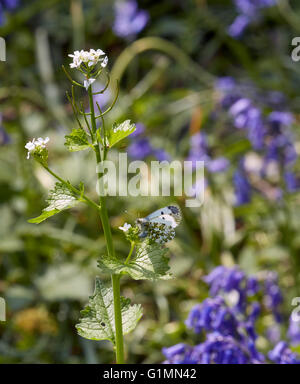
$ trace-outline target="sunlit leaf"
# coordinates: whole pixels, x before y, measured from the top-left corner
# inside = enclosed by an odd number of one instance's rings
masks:
[[[65,145],[70,152],[71,150],[71,152],[84,150],[90,147],[89,141],[86,132],[82,129],[73,129],[70,135],[66,135],[65,138],[66,140]]]
[[[37,224],[58,213],[63,210],[71,208],[77,205],[79,201],[76,195],[64,184],[60,183],[56,183],[54,190],[50,191],[49,197],[47,201],[48,205],[43,211],[41,215],[28,221],[30,223],[35,223]]]
[[[168,262],[169,260],[166,256],[168,249],[159,244],[149,244],[147,241],[138,246],[136,253],[127,264],[125,262],[118,259],[113,259],[107,256],[103,256],[98,262],[98,267],[104,272],[112,274],[118,274],[125,273],[130,275],[134,280],[141,280],[145,279],[149,280],[166,279],[172,278],[168,272],[169,268]]]
[[[130,121],[131,120],[127,120],[120,124],[114,124],[112,128],[109,130],[107,140],[108,138],[108,143],[111,148],[113,146],[131,134],[136,130],[136,128],[135,124],[131,124]]]
[[[112,288],[104,285],[99,278],[96,278],[96,283],[94,295],[90,297],[89,303],[87,305],[81,312],[81,316],[80,323],[76,325],[79,335],[87,339],[94,340],[109,340],[113,343],[115,343],[115,331],[114,308],[114,301]],[[140,305],[131,305],[130,300],[123,297],[121,297],[121,304],[122,322],[123,334],[126,334],[132,331],[136,326],[142,315],[142,310]]]

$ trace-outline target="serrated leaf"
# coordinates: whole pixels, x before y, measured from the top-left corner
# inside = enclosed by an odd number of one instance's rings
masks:
[[[35,223],[37,224],[58,213],[63,210],[71,208],[77,205],[79,201],[77,197],[65,184],[61,183],[56,183],[54,190],[51,190],[49,197],[47,200],[48,206],[43,211],[41,215],[35,218],[28,220],[29,223]]]
[[[108,138],[108,143],[111,148],[113,146],[125,138],[136,130],[136,128],[135,124],[131,124],[130,121],[131,120],[127,120],[120,124],[114,124],[112,128],[109,130],[107,140]]]
[[[79,129],[73,129],[70,135],[66,135],[65,137],[66,141],[65,140],[65,145],[70,152],[71,150],[71,152],[84,150],[90,147],[90,146],[87,134],[83,129],[77,128]]]
[[[128,264],[117,259],[112,259],[107,256],[102,257],[98,262],[98,267],[104,272],[114,274],[126,273],[136,280],[142,280],[147,279],[147,280],[170,279],[172,275],[168,274],[169,268],[168,261],[170,260],[165,256],[168,251],[168,249],[159,244],[150,244],[147,242],[143,242],[137,249],[135,256],[134,255]]]
[[[87,339],[94,340],[109,340],[115,344],[115,323],[114,316],[113,293],[112,288],[104,285],[99,278],[96,278],[95,291],[93,296],[91,296],[88,305],[81,312],[80,324],[75,325],[79,335]],[[136,326],[142,315],[142,310],[140,305],[131,305],[130,300],[123,297],[121,297],[121,306],[122,320],[123,334],[126,334],[132,331]]]

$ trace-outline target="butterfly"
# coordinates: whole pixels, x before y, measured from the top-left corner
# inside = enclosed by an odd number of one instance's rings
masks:
[[[140,237],[142,238],[149,237],[155,241],[161,243],[166,242],[172,239],[175,235],[174,229],[178,226],[181,220],[182,215],[179,206],[171,205],[155,211],[144,218],[137,219],[136,223],[140,230]]]

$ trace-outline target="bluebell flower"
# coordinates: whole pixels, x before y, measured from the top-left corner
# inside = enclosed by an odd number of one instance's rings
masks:
[[[230,26],[229,25],[228,31],[229,35],[234,38],[238,38],[242,36],[245,30],[251,22],[251,19],[246,15],[239,15],[239,17],[238,15]]]
[[[277,322],[281,321],[280,309],[279,311],[281,305],[283,301],[283,297],[280,288],[278,284],[278,277],[277,273],[273,272],[268,272],[264,279],[264,303],[267,308],[272,311],[273,314]]]
[[[249,203],[251,200],[252,192],[251,185],[248,179],[248,177],[243,165],[243,162],[240,162],[240,166],[239,167],[235,172],[233,177],[233,181],[235,190],[235,197],[236,199],[235,204],[238,206]]]
[[[115,6],[115,19],[113,29],[116,35],[120,37],[128,38],[132,38],[144,29],[149,19],[149,15],[147,11],[138,9],[138,3],[134,0],[126,0],[122,1],[118,1]]]
[[[1,0],[1,2],[6,9],[11,10],[15,9],[19,4],[20,2],[20,0]]]
[[[291,316],[289,321],[288,336],[289,339],[291,343],[291,345],[296,346],[300,345],[300,320],[298,321],[294,321]]]
[[[193,364],[197,363],[197,361],[192,359],[192,351],[193,351],[192,347],[182,343],[179,344],[175,345],[168,348],[163,348],[162,351],[163,353],[167,359],[168,360],[163,363],[168,364]]]
[[[216,80],[215,84],[215,88],[222,91],[226,91],[226,92],[234,90],[237,84],[236,83],[235,79],[229,76],[224,76],[226,77],[221,77]]]
[[[4,128],[0,127],[0,146],[7,144],[10,142],[10,137],[7,133]]]
[[[12,11],[18,7],[20,2],[19,0],[0,0],[0,26],[4,24],[5,20],[5,12],[8,11]]]
[[[229,34],[234,38],[238,38],[242,36],[244,32],[248,25],[254,22],[261,17],[261,11],[263,8],[267,8],[276,4],[276,0],[234,0],[235,5],[239,14],[233,22],[228,29]]]
[[[209,332],[218,332],[223,335],[237,335],[238,322],[230,308],[227,307],[223,298],[216,296],[218,297],[205,299],[201,304],[197,305],[191,310],[186,322],[187,327],[194,329],[195,333],[199,333],[203,330]]]
[[[140,135],[144,134],[145,130],[145,126],[141,123],[137,123],[136,126],[136,130],[129,136],[132,138],[142,136]]]
[[[250,296],[254,296],[259,290],[259,283],[257,278],[253,276],[249,276],[247,280],[246,291],[247,289],[247,295]]]
[[[213,296],[219,295],[223,293],[229,293],[233,291],[238,292],[238,300],[235,305],[235,309],[242,311],[244,310],[246,303],[246,299],[248,294],[247,279],[245,273],[238,268],[234,267],[232,268],[228,268],[221,266],[214,269],[211,273],[202,279],[210,286],[210,294]]]
[[[7,144],[10,142],[10,137],[7,133],[3,126],[2,125],[2,116],[0,113],[0,146]]]
[[[132,141],[128,148],[128,153],[131,158],[138,160],[142,160],[147,158],[151,156],[155,157],[159,161],[170,161],[171,159],[170,155],[163,149],[153,147],[149,139],[144,136],[145,131],[145,127],[142,123],[137,123],[135,132],[129,137]]]
[[[229,113],[233,118],[234,126],[239,129],[243,129],[247,130],[247,134],[250,141],[254,149],[262,149],[264,144],[264,138],[266,133],[264,121],[262,114],[260,109],[254,106],[252,102],[249,98],[237,98],[234,102],[229,109]]]
[[[294,118],[293,116],[290,112],[274,111],[269,114],[268,119],[271,125],[278,131],[280,131],[281,126],[289,126],[294,122]]]
[[[287,191],[290,192],[295,192],[299,190],[300,188],[300,181],[297,177],[294,172],[290,171],[286,171],[284,174],[284,178],[286,186]]]
[[[224,157],[217,157],[219,158],[212,159],[207,162],[206,166],[209,172],[213,173],[222,172],[226,171],[228,169],[229,165],[229,160]]]
[[[258,361],[252,359],[251,355],[251,351],[244,345],[240,343],[231,336],[223,336],[216,332],[214,332],[207,335],[207,339],[202,343],[194,347],[192,355],[193,359],[198,361],[198,364],[245,364],[254,363]]]
[[[258,318],[261,312],[261,305],[257,302],[253,302],[250,309],[249,320],[252,322],[250,323],[254,323]]]
[[[256,324],[262,311],[263,307],[259,301],[253,301],[253,296],[257,294],[257,298],[263,299],[265,305],[276,315],[279,310],[278,306],[281,302],[281,293],[277,281],[277,275],[271,272],[260,273],[258,277],[248,276],[237,267],[228,268],[223,266],[219,266],[203,279],[210,285],[210,292],[213,297],[205,299],[202,303],[195,305],[190,312],[185,324],[197,334],[201,333],[205,337],[203,342],[192,347],[185,344],[178,344],[163,351],[168,360],[164,363],[175,364],[193,363],[200,364],[262,364],[267,362],[266,357],[257,348],[256,342],[257,338]],[[285,342],[281,341],[267,355],[272,362],[283,364],[300,364],[297,355],[290,350]],[[242,298],[243,305],[233,306],[230,302],[230,296],[231,292],[238,292]],[[288,336],[296,342],[300,342],[300,332],[299,323],[297,328],[293,325]],[[269,341],[276,341],[280,335],[280,329],[275,338],[268,334]],[[273,326],[279,328],[276,322]]]
[[[269,359],[277,364],[300,364],[300,360],[297,358],[296,354],[291,351],[288,347],[287,343],[283,341],[280,341],[274,348],[273,350],[268,353],[268,355]]]
[[[170,156],[165,150],[161,149],[154,149],[153,152],[153,154],[156,159],[161,162],[164,161],[171,161],[171,157]]]
[[[204,165],[208,171],[212,173],[223,172],[228,168],[229,164],[229,160],[224,157],[220,157],[213,159],[209,154],[209,149],[206,136],[203,132],[199,132],[191,136],[190,141],[190,150],[188,155],[187,160],[193,162],[193,168],[197,167],[196,166],[196,161],[204,161]]]
[[[205,134],[201,132],[199,132],[190,137],[190,151],[187,160],[190,161],[194,162],[199,161],[208,161],[209,157],[207,153],[208,149],[207,138]]]
[[[142,160],[149,156],[153,153],[153,148],[151,144],[147,138],[146,137],[142,137],[142,138],[133,139],[135,140],[129,145],[128,150],[128,154],[134,159]]]

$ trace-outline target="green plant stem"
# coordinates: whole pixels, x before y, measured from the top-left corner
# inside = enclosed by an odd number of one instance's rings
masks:
[[[135,242],[131,242],[131,247],[128,255],[126,259],[124,264],[128,264],[131,258],[133,251],[135,247]]]
[[[71,184],[60,177],[47,166],[42,164],[42,165],[47,172],[48,172],[55,178],[65,185],[76,194],[80,196],[81,196],[84,201],[85,202],[92,207],[97,209],[98,211],[100,208],[100,206],[90,199],[79,190],[76,188]]]
[[[117,364],[124,364],[124,348],[123,341],[122,318],[121,310],[120,291],[120,275],[113,274],[112,276],[111,274],[113,292],[114,302],[115,325],[116,335],[116,360]]]
[[[115,337],[116,345],[116,360],[117,364],[124,364],[124,347],[123,340],[122,317],[121,311],[120,288],[120,276],[113,274],[111,276],[113,292],[114,302],[114,311],[115,325],[116,339]],[[106,205],[106,200],[105,196],[100,196],[99,202],[100,204],[100,217],[106,241],[107,249],[109,257],[115,258],[115,253],[112,236]],[[94,107],[92,87],[90,86],[88,90],[91,116],[91,121],[93,133],[97,138],[97,143],[95,146],[95,151],[96,155],[97,165],[101,163],[101,156],[100,149],[99,136],[96,132],[97,128],[96,123]],[[101,181],[101,173],[98,173],[98,183],[102,182]]]

